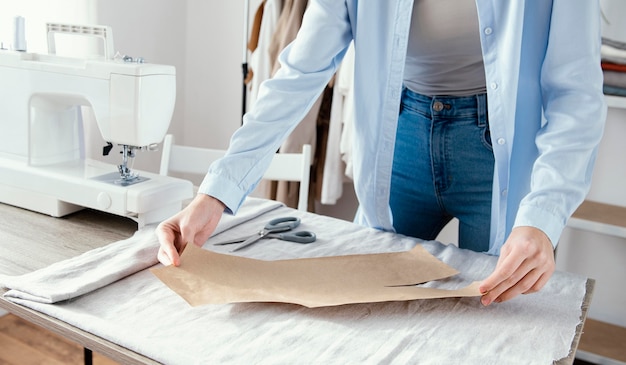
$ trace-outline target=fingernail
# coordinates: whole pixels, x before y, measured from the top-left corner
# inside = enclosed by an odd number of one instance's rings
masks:
[[[490,302],[487,298],[483,297],[482,299],[481,297],[481,302],[484,306],[488,306],[490,303]]]

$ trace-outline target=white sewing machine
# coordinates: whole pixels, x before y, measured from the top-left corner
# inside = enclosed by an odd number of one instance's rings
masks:
[[[59,217],[87,207],[131,218],[140,226],[165,219],[179,211],[183,201],[193,196],[192,182],[151,173],[132,171],[128,165],[129,158],[133,158],[137,149],[152,149],[163,140],[171,120],[176,96],[175,70],[173,66],[143,63],[132,60],[114,60],[110,53],[112,49],[111,28],[48,24],[48,43],[49,51],[47,55],[5,50],[0,50],[0,201],[9,204]],[[62,57],[55,55],[54,32],[93,35],[104,39],[104,56],[97,59],[83,59]],[[99,161],[85,158],[85,140],[82,110],[84,106],[92,108],[99,131],[110,149],[114,143],[121,146],[121,163],[117,166]]]

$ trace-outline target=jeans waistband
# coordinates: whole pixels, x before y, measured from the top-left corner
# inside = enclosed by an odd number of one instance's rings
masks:
[[[404,103],[409,103],[415,108],[431,114],[434,116],[445,117],[447,116],[452,117],[462,115],[476,115],[480,123],[486,123],[487,119],[487,95],[484,93],[466,96],[453,96],[443,95],[429,96],[417,93],[405,87],[404,86],[402,99]]]

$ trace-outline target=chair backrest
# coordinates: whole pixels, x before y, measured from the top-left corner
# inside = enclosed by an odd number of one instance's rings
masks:
[[[203,148],[179,145],[175,145],[173,135],[169,134],[164,138],[160,170],[160,175],[167,175],[173,172],[205,175],[211,163],[225,155],[225,150]],[[303,146],[302,153],[279,153],[275,154],[269,167],[263,176],[263,179],[281,181],[296,181],[300,183],[298,205],[298,210],[306,211],[308,204],[308,193],[310,181],[310,168],[312,161],[311,150],[311,146],[307,144]]]

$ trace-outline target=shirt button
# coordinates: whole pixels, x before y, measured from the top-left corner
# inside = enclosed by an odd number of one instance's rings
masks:
[[[509,192],[505,189],[501,191],[501,194],[504,198],[507,194]]]
[[[496,82],[492,82],[490,85],[490,88],[494,90],[498,88],[498,84]]]
[[[497,142],[500,145],[504,145],[506,142],[507,141],[503,138],[499,138],[498,137]]]
[[[487,35],[493,34],[492,33],[493,31],[491,27],[487,27],[484,29],[484,33]]]

